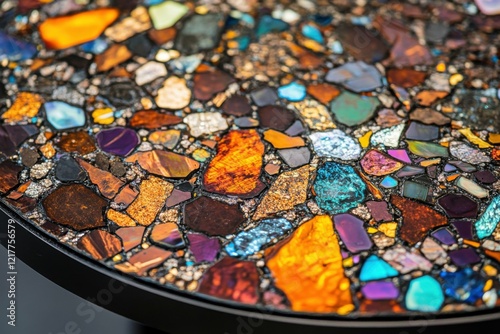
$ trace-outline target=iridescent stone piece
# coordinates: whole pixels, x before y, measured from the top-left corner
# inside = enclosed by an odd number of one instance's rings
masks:
[[[100,131],[96,136],[97,142],[100,148],[104,151],[108,153],[117,155],[122,156],[126,156],[130,154],[135,148],[139,143],[139,137],[135,131],[131,129],[126,128],[122,128],[116,127],[117,128],[108,129]]]
[[[361,153],[361,147],[354,139],[338,129],[334,129],[327,132],[314,132],[309,137],[313,144],[314,150],[317,155],[321,157],[326,157],[337,158],[343,160],[353,160],[358,159]]]
[[[377,98],[357,95],[344,90],[336,99],[332,101],[330,108],[331,112],[335,115],[339,122],[348,126],[353,126],[361,124],[370,119],[374,114],[380,103]]]
[[[480,217],[475,223],[476,233],[477,231],[477,236],[481,239],[488,237],[492,234],[495,229],[500,221],[499,216],[500,218],[500,196],[495,196],[492,200],[484,212]]]
[[[339,235],[341,239],[349,251],[353,253],[357,253],[365,250],[369,250],[373,244],[365,230],[363,221],[356,217],[352,215],[348,214],[340,214],[334,216],[334,221],[335,229]]]
[[[86,117],[84,112],[81,108],[73,106],[61,101],[53,101],[44,103],[43,107],[46,114],[47,120],[55,129],[60,131],[84,126],[86,122]]]

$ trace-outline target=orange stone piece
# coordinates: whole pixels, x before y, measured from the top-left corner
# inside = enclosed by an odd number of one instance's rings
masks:
[[[19,92],[14,103],[12,105],[6,112],[1,115],[1,118],[6,120],[10,122],[16,122],[21,121],[25,118],[28,118],[36,116],[43,102],[43,100],[41,96],[37,94],[26,92]]]
[[[275,130],[269,129],[264,132],[264,139],[272,144],[274,148],[281,149],[300,147],[305,146],[305,141],[300,137],[291,137],[285,134]]]
[[[310,85],[307,87],[307,93],[325,105],[329,103],[340,94],[341,90],[336,87],[325,83],[318,84]]]
[[[200,167],[200,164],[196,161],[190,158],[173,152],[160,150],[151,150],[153,151],[139,152],[134,154],[126,159],[126,162],[138,162],[141,167],[151,173],[154,174],[170,178],[184,178]]]
[[[216,156],[213,159],[208,166],[207,170],[203,177],[203,183],[205,190],[210,192],[241,197],[252,197],[258,194],[265,188],[265,184],[259,179],[263,163],[261,158],[264,154],[264,146],[257,131],[253,130],[244,130],[242,131],[231,131],[220,140]]]
[[[98,38],[110,24],[114,22],[120,15],[120,10],[113,8],[102,8],[74,14],[46,19],[39,27],[40,36],[48,49],[60,50],[75,46]]]
[[[125,45],[115,44],[110,46],[106,51],[100,54],[96,55],[95,60],[94,59],[98,72],[105,72],[126,61],[132,57],[132,54]],[[125,69],[115,68],[112,74],[118,77],[124,76],[128,76],[130,74]]]
[[[116,236],[108,232],[101,230],[95,230],[82,237],[77,243],[77,247],[89,253],[93,258],[97,260],[101,260],[106,259],[120,252],[122,248],[122,243],[120,239]]]
[[[350,280],[345,276],[342,264],[342,256],[331,218],[325,214],[315,217],[301,225],[291,236],[266,251],[266,262],[275,280],[275,285],[285,293],[294,311],[324,313],[330,313],[334,312],[343,315],[350,313],[355,308],[350,291]]]
[[[437,91],[423,90],[425,91],[420,91],[416,96],[415,98],[418,103],[423,106],[429,107],[430,106],[437,101],[447,96],[449,92],[443,91]]]

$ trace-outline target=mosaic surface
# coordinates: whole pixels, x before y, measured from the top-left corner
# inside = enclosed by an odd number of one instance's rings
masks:
[[[162,288],[277,311],[325,314],[343,317],[424,313],[452,313],[497,308],[500,283],[500,113],[499,88],[500,2],[496,0],[414,1],[275,1],[237,0],[219,1],[5,0],[0,7],[0,200],[53,238],[114,271],[155,283]]]

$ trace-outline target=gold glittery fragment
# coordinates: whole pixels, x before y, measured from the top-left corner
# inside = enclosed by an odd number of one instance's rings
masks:
[[[389,222],[385,223],[382,223],[382,224],[378,226],[378,230],[386,235],[387,237],[394,238],[396,237],[397,225],[397,223],[395,222]]]
[[[49,142],[40,147],[40,150],[43,155],[47,158],[49,159],[53,157],[56,153],[56,152],[52,144],[52,143]]]
[[[112,209],[109,209],[107,213],[107,218],[115,223],[119,226],[123,227],[132,226],[136,226],[136,225],[135,221],[125,214]]]
[[[494,146],[484,141],[478,137],[474,134],[472,132],[470,128],[467,128],[463,129],[457,130],[468,139],[467,140],[482,149],[486,148],[490,148]]]
[[[15,101],[11,107],[7,111],[0,116],[7,121],[12,122],[17,122],[22,120],[25,118],[30,118],[36,116],[43,102],[43,100],[41,96],[37,94],[26,92],[20,92],[17,96]]]
[[[311,130],[325,130],[329,129],[336,128],[336,126],[333,122],[331,116],[326,107],[314,100],[307,100],[302,102],[294,103],[294,107],[298,110],[303,119]]]
[[[140,6],[136,8],[130,12],[130,16],[128,16],[121,21],[106,29],[104,34],[112,40],[116,42],[121,42],[139,33],[147,30],[151,28],[151,23],[148,12],[145,7]]]

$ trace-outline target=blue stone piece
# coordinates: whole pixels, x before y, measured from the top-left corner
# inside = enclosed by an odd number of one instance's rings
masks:
[[[342,54],[344,51],[343,47],[340,41],[334,41],[332,44],[331,49],[334,54]]]
[[[60,101],[53,101],[51,102],[45,102],[44,107],[45,111],[48,122],[57,130],[64,130],[84,126],[86,122],[85,114],[82,108],[76,107]]]
[[[482,297],[484,292],[483,290],[485,283],[484,279],[478,273],[467,267],[461,270],[454,272],[450,272],[442,271],[439,276],[444,280],[443,287],[446,295],[458,300],[472,304]]]
[[[493,199],[481,217],[476,221],[475,225],[477,236],[481,239],[485,238],[490,236],[496,228],[500,220],[500,195],[496,196]]]
[[[186,56],[180,57],[170,62],[170,66],[173,71],[180,74],[191,73],[199,66],[201,62],[201,58],[197,55],[189,55],[191,56]]]
[[[324,15],[320,14],[316,13],[318,14],[314,14],[313,17],[314,22],[318,24],[318,25],[325,26],[329,25],[332,21],[333,20],[333,16],[328,14]]]
[[[397,276],[399,272],[395,269],[384,260],[375,255],[371,255],[371,256],[367,258],[361,269],[359,279],[363,282],[384,279]]]
[[[444,294],[438,281],[430,276],[426,275],[414,279],[410,282],[408,290],[405,297],[405,302],[406,308],[413,311],[430,312],[438,311],[441,307],[444,301]]]
[[[282,32],[289,29],[289,25],[285,22],[281,20],[277,19],[274,18],[268,15],[264,15],[260,20],[257,26],[256,33],[256,37],[259,38],[264,35],[269,33],[276,32]]]
[[[247,49],[249,45],[251,40],[249,36],[242,35],[244,36],[240,36],[235,39],[237,41],[238,45],[238,49],[241,51],[243,51]]]
[[[96,54],[100,54],[106,50],[108,46],[108,44],[104,38],[98,38],[96,39],[88,42],[81,45],[81,46],[82,51],[89,53]]]
[[[7,59],[10,61],[20,61],[30,59],[34,56],[37,52],[36,46],[32,44],[15,38],[1,31],[0,32],[0,60]]]
[[[324,43],[324,39],[319,29],[312,25],[304,25],[301,31],[303,36],[310,39],[322,44]]]
[[[381,181],[380,185],[385,188],[388,189],[393,188],[398,186],[398,181],[394,178],[391,176],[387,176]]]
[[[350,209],[356,207],[365,200],[366,185],[351,166],[332,162],[327,162],[318,169],[316,178],[314,184],[314,189],[316,193],[316,201],[320,208],[332,214],[345,213]]]
[[[245,257],[253,254],[259,251],[264,246],[270,243],[273,239],[281,236],[293,228],[292,224],[287,220],[283,218],[271,219],[264,220],[256,227],[250,230],[239,233],[225,248],[229,255],[235,257]]]
[[[301,101],[305,98],[306,94],[306,87],[296,82],[291,82],[290,84],[283,86],[279,87],[278,90],[278,96],[281,98],[287,99],[288,101],[297,102]]]

